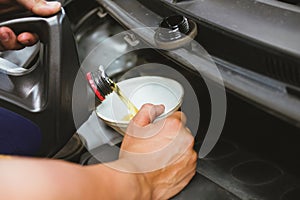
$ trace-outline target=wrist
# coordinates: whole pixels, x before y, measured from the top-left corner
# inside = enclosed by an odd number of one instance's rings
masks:
[[[151,188],[145,177],[143,173],[135,173],[132,169],[133,166],[125,159],[121,159],[116,161],[108,163],[95,165],[88,167],[91,172],[91,179],[94,179],[96,181],[90,181],[96,183],[91,190],[100,191],[95,195],[96,199],[127,199],[138,200],[142,199],[149,200],[151,199]]]
[[[130,198],[127,199],[139,200],[142,199],[147,200],[151,200],[152,198],[152,191],[151,184],[148,182],[144,173],[137,173],[138,169],[133,162],[130,161],[124,158],[122,158],[118,160],[108,164],[107,166],[113,170],[117,174],[119,183],[122,184],[122,187],[125,194],[129,192],[131,193]],[[120,196],[123,197],[124,200],[124,196]]]

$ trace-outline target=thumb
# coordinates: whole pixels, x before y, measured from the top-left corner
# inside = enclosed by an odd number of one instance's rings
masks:
[[[56,1],[46,2],[48,1],[42,0],[17,0],[18,4],[19,3],[27,9],[34,13],[35,14],[42,16],[47,16],[52,15],[58,12],[61,8],[61,3]]]
[[[153,121],[156,118],[164,112],[165,107],[162,105],[144,104],[139,111],[132,120],[136,125],[143,127],[147,125]]]

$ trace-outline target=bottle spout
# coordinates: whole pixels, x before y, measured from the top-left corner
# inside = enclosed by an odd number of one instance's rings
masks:
[[[100,65],[97,71],[92,72],[88,72],[86,75],[87,80],[91,88],[96,96],[101,102],[105,100],[105,96],[113,92],[114,84],[114,83],[106,74],[102,65]]]

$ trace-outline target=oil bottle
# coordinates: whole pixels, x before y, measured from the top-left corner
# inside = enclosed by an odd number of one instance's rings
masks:
[[[1,57],[0,71],[0,153],[13,155],[47,157],[51,157],[57,153],[68,141],[76,131],[72,113],[72,90],[76,75],[80,67],[77,52],[76,45],[69,21],[63,8],[60,12],[53,16],[47,17],[29,16],[12,16],[13,20],[4,20],[0,19],[0,26],[5,26],[9,27],[16,32],[30,31],[39,35],[40,42],[37,49],[30,62],[25,66],[18,64],[13,64]]]
[[[124,95],[116,83],[109,78],[105,72],[103,66],[100,65],[100,66],[97,71],[93,72],[89,72],[85,75],[91,88],[96,96],[100,102],[104,101],[106,96],[111,93],[114,92],[117,94],[120,99],[126,106],[130,112],[128,116],[126,116],[124,120],[128,120],[132,118],[138,111],[138,110],[134,104]]]

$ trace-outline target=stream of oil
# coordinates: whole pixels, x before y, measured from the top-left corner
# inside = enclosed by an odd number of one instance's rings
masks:
[[[138,110],[134,104],[124,95],[116,83],[114,83],[113,86],[113,91],[118,95],[121,100],[127,107],[129,111],[129,114],[123,117],[122,120],[128,121],[132,119],[138,111]]]

